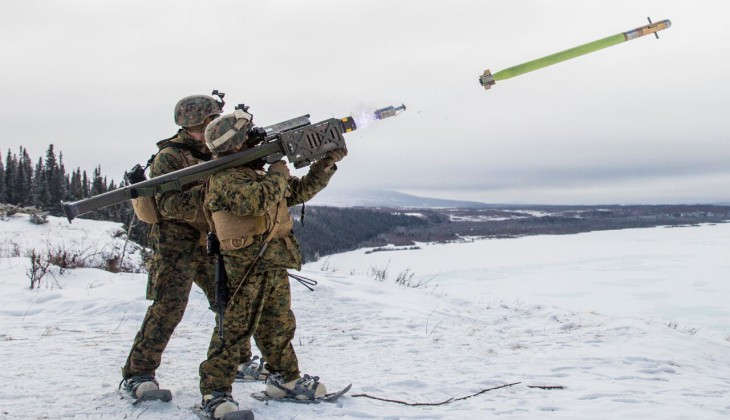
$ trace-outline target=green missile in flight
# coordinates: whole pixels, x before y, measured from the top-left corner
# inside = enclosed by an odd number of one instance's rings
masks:
[[[590,53],[652,33],[658,38],[657,32],[669,28],[672,23],[668,20],[653,22],[649,18],[649,24],[624,32],[604,38],[572,48],[524,63],[499,71],[493,74],[487,69],[479,78],[479,83],[487,90],[498,81],[504,80],[583,55]]]

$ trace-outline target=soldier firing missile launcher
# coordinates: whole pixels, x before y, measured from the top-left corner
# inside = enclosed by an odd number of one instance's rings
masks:
[[[225,169],[240,166],[258,159],[265,159],[269,164],[285,158],[297,168],[309,165],[332,150],[345,147],[343,134],[356,130],[357,126],[353,117],[333,118],[312,124],[308,114],[300,117],[262,128],[254,128],[248,132],[250,136],[258,137],[260,144],[246,150],[156,177],[145,181],[144,171],[139,164],[133,168],[134,176],[125,175],[133,184],[92,197],[74,202],[61,202],[64,212],[70,222],[79,215],[139,197],[147,197],[168,191],[182,191],[185,187],[198,181],[215,172]],[[373,112],[372,119],[384,119],[397,115],[406,109],[405,104],[398,107],[386,107]],[[246,109],[245,105],[240,105],[236,108]]]
[[[671,27],[671,23],[668,19],[653,23],[648,17],[649,24],[644,26],[604,38],[563,51],[537,59],[511,67],[492,74],[489,69],[485,70],[483,74],[479,77],[479,83],[487,90],[498,81],[507,79],[564,61],[602,49],[652,33],[658,38],[657,32]]]

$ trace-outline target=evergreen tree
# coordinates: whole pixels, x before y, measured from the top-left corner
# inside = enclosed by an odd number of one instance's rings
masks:
[[[6,191],[5,174],[4,166],[1,158],[0,161],[0,203],[6,203],[7,201]]]
[[[19,157],[16,175],[17,204],[21,206],[30,206],[32,203],[31,188],[31,181],[33,169],[31,160],[26,149],[21,146],[19,152]]]
[[[81,175],[81,171],[79,167],[76,170],[72,172],[69,183],[67,198],[70,201],[76,201],[85,198]]]
[[[48,185],[42,157],[39,160],[36,166],[32,180],[32,193],[31,191],[33,205],[37,208],[44,210],[49,210],[49,202],[50,198]]]
[[[8,204],[17,205],[16,192],[16,183],[17,161],[17,157],[11,153],[10,149],[8,149],[6,160],[5,169],[6,199]]]
[[[67,186],[67,181],[68,177],[65,171],[65,167],[63,163],[63,154],[59,150],[59,161],[58,168],[59,166],[58,180],[57,182],[59,187],[63,189],[62,194],[59,194],[62,199],[66,197],[68,189]]]
[[[65,192],[64,201],[72,201],[71,198],[71,182],[73,174],[73,171],[72,174],[65,174],[64,179],[64,186]]]
[[[82,197],[87,199],[90,195],[90,183],[89,179],[85,170],[83,171],[82,182]]]
[[[64,199],[66,194],[64,184],[65,178],[65,174],[62,168],[62,161],[60,165],[56,157],[53,144],[50,144],[46,152],[46,159],[45,170],[46,180],[49,191],[49,209],[52,215],[60,216],[61,214],[60,202]]]
[[[101,177],[101,167],[97,166],[94,170],[92,179],[91,184],[91,189],[90,193],[92,197],[106,192],[106,177]]]
[[[90,196],[96,196],[101,194],[107,191],[106,186],[106,178],[101,176],[101,169],[99,165],[94,169],[90,183],[90,190],[89,192]],[[96,220],[109,220],[110,207],[100,209],[89,214],[88,213],[88,218]]]

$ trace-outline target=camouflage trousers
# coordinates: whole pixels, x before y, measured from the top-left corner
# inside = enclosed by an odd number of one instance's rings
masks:
[[[231,392],[239,348],[237,343],[249,343],[249,337],[253,336],[267,363],[267,369],[272,373],[279,373],[288,381],[299,377],[298,361],[291,342],[294,337],[296,326],[296,320],[291,308],[291,296],[287,271],[283,269],[249,274],[239,289],[235,292],[249,266],[241,259],[226,257],[225,261],[229,282],[229,303],[224,317],[222,342],[216,335],[212,338],[207,360],[200,364],[200,389],[203,396],[214,391]]]
[[[213,262],[206,256],[203,247],[196,247],[193,252],[161,252],[155,255],[150,268],[147,290],[147,298],[154,301],[148,308],[140,329],[136,336],[122,373],[125,379],[135,375],[146,374],[154,374],[161,363],[162,355],[176,327],[183,317],[193,282],[203,290],[212,308],[215,302],[215,283]],[[239,352],[235,362],[242,362],[251,358],[250,339],[239,346]],[[231,369],[235,376],[236,366]]]

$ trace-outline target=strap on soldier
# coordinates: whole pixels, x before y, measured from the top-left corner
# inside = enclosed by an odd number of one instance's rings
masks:
[[[157,142],[158,151],[150,156],[144,167],[138,164],[129,172],[130,178],[128,181],[130,185],[147,179],[144,173],[151,165],[158,154],[166,148],[170,147],[189,152],[195,158],[202,161],[209,161],[213,157],[201,152],[193,146],[171,141],[177,137],[177,134],[169,138]],[[127,175],[125,172],[125,178]]]
[[[215,299],[215,310],[218,316],[218,336],[222,348],[223,345],[223,326],[224,314],[228,303],[227,294],[227,284],[228,280],[223,257],[220,248],[220,243],[215,233],[211,231],[207,236],[207,255],[210,257],[215,257],[215,282],[216,286]]]
[[[171,137],[171,138],[163,140],[158,143],[159,150],[152,156],[148,162],[148,165],[153,161],[155,156],[165,149],[170,147],[176,149],[188,151],[194,157],[199,160],[206,161],[210,161],[212,158],[212,156],[208,154],[202,152],[198,149],[191,145],[186,144],[172,141],[176,136]]]

